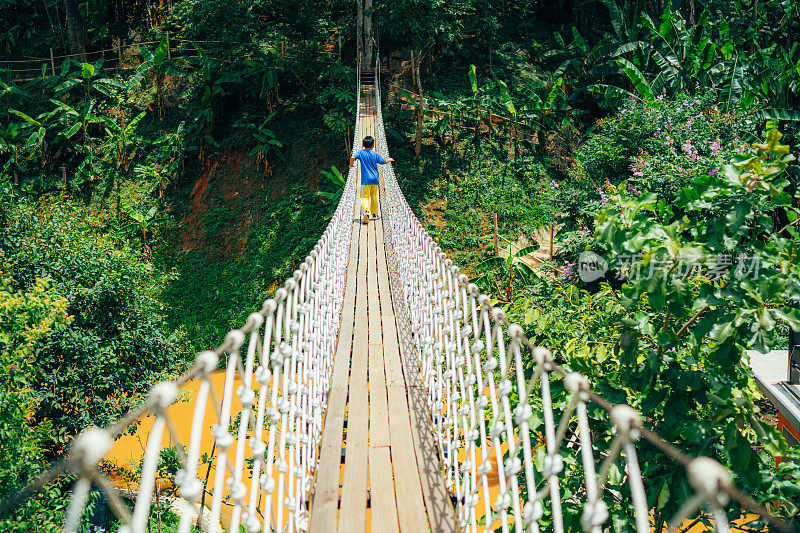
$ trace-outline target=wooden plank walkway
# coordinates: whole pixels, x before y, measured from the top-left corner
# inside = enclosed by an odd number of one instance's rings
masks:
[[[395,313],[387,257],[391,252],[385,238],[382,218],[363,226],[359,221],[360,197],[353,212],[353,226],[342,320],[334,363],[332,383],[321,443],[310,515],[310,532],[397,532],[458,531],[450,498],[445,487],[415,356],[402,352],[398,334],[398,320],[406,313]],[[372,85],[362,88],[360,115],[363,136],[374,135],[375,107]]]

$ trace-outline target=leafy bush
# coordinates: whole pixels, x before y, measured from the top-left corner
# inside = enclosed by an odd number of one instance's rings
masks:
[[[29,369],[36,365],[35,352],[40,340],[50,334],[53,328],[63,327],[69,323],[67,312],[68,302],[51,289],[47,280],[38,278],[27,290],[13,290],[14,281],[8,273],[10,265],[3,263],[0,267],[0,455],[14,460],[5,461],[0,469],[0,499],[19,489],[22,482],[31,478],[48,464],[49,451],[59,440],[59,432],[55,431],[51,420],[36,413],[40,398],[31,389],[34,385]],[[26,531],[29,524],[37,524],[37,531],[60,531],[60,506],[53,492],[59,488],[51,487],[43,493],[25,502],[8,521],[0,520],[0,531]],[[0,252],[0,261],[4,260]]]
[[[113,421],[138,401],[140,396],[156,381],[177,372],[182,368],[191,348],[183,331],[169,331],[163,317],[165,310],[157,298],[166,280],[142,260],[142,256],[128,249],[118,249],[111,239],[93,234],[80,224],[80,211],[74,204],[21,203],[12,210],[2,228],[2,247],[10,264],[9,272],[13,277],[14,291],[34,291],[42,278],[50,278],[53,292],[63,297],[68,303],[66,310],[72,320],[57,324],[35,344],[35,359],[22,370],[37,399],[36,417],[51,420],[56,433],[72,435],[90,424],[104,425]]]
[[[800,331],[800,233],[797,228],[800,215],[793,205],[786,170],[793,158],[775,129],[769,130],[767,141],[738,156],[720,172],[698,177],[678,193],[673,205],[651,193],[631,197],[624,182],[598,217],[595,247],[603,251],[617,277],[591,293],[569,285],[544,299],[517,307],[516,318],[530,328],[533,342],[552,348],[571,368],[590,377],[597,392],[613,403],[627,402],[640,410],[657,433],[690,455],[711,454],[732,470],[737,485],[783,516],[796,516],[800,487],[788,481],[800,477],[800,464],[777,429],[761,422],[754,401],[759,395],[747,366],[747,350],[765,351],[783,343],[784,334],[778,334],[781,323]],[[681,470],[659,450],[644,446],[639,452],[645,478],[649,505],[658,520],[672,516],[691,491]],[[627,524],[628,509],[616,509],[613,518],[615,524]],[[791,457],[775,474],[775,455]],[[614,475],[611,484],[624,493],[622,477]],[[579,468],[575,466],[567,479],[581,480]],[[609,442],[610,434],[598,434],[597,442]]]
[[[651,102],[635,99],[628,100],[613,116],[599,122],[597,129],[576,153],[576,165],[572,175],[579,180],[587,180],[595,186],[604,188],[606,182],[616,185],[624,180],[628,181],[631,191],[647,191],[657,193],[668,202],[675,198],[680,190],[702,174],[717,172],[734,153],[743,151],[746,145],[742,138],[751,138],[756,126],[749,116],[740,113],[722,114],[713,104],[714,96],[710,93],[702,97],[680,95],[673,99],[659,97]]]

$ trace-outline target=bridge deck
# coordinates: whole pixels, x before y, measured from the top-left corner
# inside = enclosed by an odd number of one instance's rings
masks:
[[[311,510],[310,531],[315,532],[401,531],[406,532],[457,531],[452,506],[443,480],[416,359],[407,342],[399,334],[406,319],[402,308],[397,311],[390,284],[391,245],[385,241],[383,219],[363,225],[359,221],[360,201],[356,200],[341,328],[334,363],[332,384],[320,448],[320,455]],[[375,103],[371,85],[362,88],[360,116],[362,135],[374,135]]]

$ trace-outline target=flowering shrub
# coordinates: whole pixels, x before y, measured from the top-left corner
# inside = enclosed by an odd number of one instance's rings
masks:
[[[715,95],[708,94],[702,97],[679,95],[672,99],[658,97],[653,101],[631,100],[621,107],[616,114],[600,122],[596,131],[578,151],[573,176],[580,180],[587,180],[596,184],[598,192],[597,200],[602,204],[608,202],[604,190],[598,186],[608,181],[615,185],[627,179],[630,194],[638,195],[642,192],[655,192],[668,201],[674,198],[682,188],[699,176],[718,172],[720,167],[736,153],[743,153],[749,145],[741,137],[751,138],[756,124],[748,116],[737,112],[721,113],[714,105]]]

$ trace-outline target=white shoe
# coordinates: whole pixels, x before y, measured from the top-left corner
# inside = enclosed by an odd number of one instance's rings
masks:
[[[381,218],[382,217],[378,214],[372,214],[371,217],[372,220],[376,220]]]

